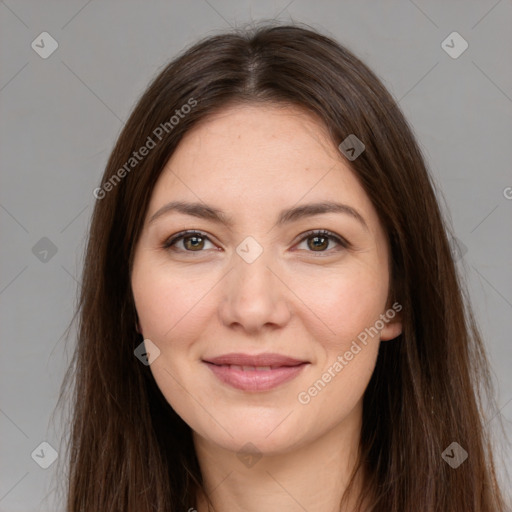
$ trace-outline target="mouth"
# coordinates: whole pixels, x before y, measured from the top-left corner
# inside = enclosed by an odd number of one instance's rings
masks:
[[[223,383],[240,390],[255,392],[273,389],[295,378],[302,372],[309,362],[277,354],[265,354],[254,356],[243,354],[226,354],[226,355],[208,359],[203,361],[217,378]]]

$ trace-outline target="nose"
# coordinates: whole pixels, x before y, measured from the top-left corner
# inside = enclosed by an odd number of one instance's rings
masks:
[[[293,294],[286,285],[285,281],[273,267],[277,267],[272,261],[271,255],[265,251],[254,261],[249,263],[235,253],[233,257],[233,269],[227,274],[223,289],[223,293],[219,312],[221,320],[227,327],[240,329],[252,334],[257,333],[261,330],[282,327],[289,322],[291,315],[291,308],[290,299]]]

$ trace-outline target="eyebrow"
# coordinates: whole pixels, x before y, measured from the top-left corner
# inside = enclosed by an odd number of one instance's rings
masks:
[[[322,201],[285,209],[280,212],[276,224],[279,226],[297,221],[304,218],[316,215],[328,213],[339,213],[348,215],[357,220],[365,229],[369,229],[367,224],[361,214],[355,209],[348,205],[336,202],[328,201]],[[153,214],[149,221],[151,223],[160,217],[171,212],[176,212],[191,216],[208,220],[230,227],[232,227],[234,221],[221,210],[203,203],[195,203],[180,201],[172,201],[161,207],[157,212]]]

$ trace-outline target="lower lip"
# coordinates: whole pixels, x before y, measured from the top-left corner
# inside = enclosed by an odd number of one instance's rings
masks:
[[[246,391],[263,391],[272,389],[296,377],[303,369],[307,364],[306,362],[296,366],[285,366],[269,370],[245,370],[232,369],[228,366],[217,365],[205,362],[219,380],[235,388]]]

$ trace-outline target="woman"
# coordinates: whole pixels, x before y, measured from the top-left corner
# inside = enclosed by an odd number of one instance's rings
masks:
[[[312,30],[296,26],[266,26],[252,32],[229,33],[204,39],[169,64],[149,86],[123,129],[98,188],[86,256],[79,309],[79,340],[65,383],[73,379],[74,393],[67,506],[69,511],[261,511],[282,510],[499,512],[506,509],[498,485],[477,391],[482,384],[492,395],[483,345],[454,266],[445,227],[432,184],[416,142],[396,103],[373,73],[343,46]]]

